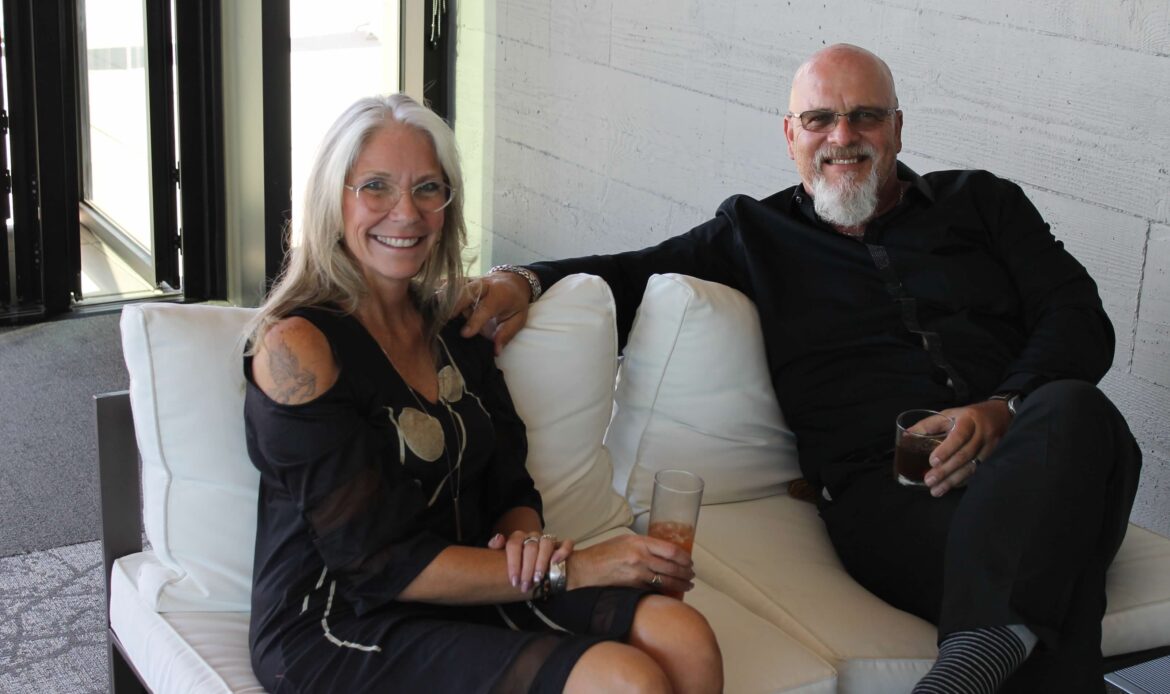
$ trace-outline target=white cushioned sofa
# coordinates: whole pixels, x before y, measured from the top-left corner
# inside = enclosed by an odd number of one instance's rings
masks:
[[[907,692],[936,657],[934,627],[881,601],[855,583],[841,568],[813,505],[788,496],[786,483],[799,476],[793,435],[786,429],[768,379],[755,309],[742,293],[675,274],[651,280],[619,367],[612,296],[598,278],[577,275],[559,282],[533,307],[529,324],[498,360],[530,437],[529,468],[544,496],[549,531],[588,542],[642,528],[654,471],[671,466],[693,470],[707,481],[695,548],[697,586],[685,599],[706,615],[723,646],[727,692]],[[148,304],[125,307],[122,319],[123,346],[130,377],[130,392],[97,396],[104,538],[109,584],[111,691],[200,692],[259,692],[246,646],[258,476],[245,452],[242,416],[241,330],[251,311],[225,307]],[[1133,525],[1110,572],[1103,645],[1106,656],[1161,654],[1170,643],[1170,541]]]

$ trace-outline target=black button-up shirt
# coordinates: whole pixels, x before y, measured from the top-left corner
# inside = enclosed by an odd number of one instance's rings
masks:
[[[619,332],[624,343],[650,275],[673,272],[724,283],[745,293],[758,307],[773,386],[786,420],[796,435],[804,477],[836,493],[856,473],[886,464],[893,447],[895,414],[910,408],[942,409],[979,401],[998,391],[1030,391],[1048,381],[1067,377],[1096,383],[1111,366],[1115,338],[1092,278],[1062,246],[1018,185],[982,171],[941,171],[919,176],[899,162],[898,178],[910,184],[900,204],[868,224],[863,239],[842,235],[817,218],[810,198],[799,185],[758,201],[740,194],[726,200],[712,219],[686,233],[639,251],[532,264],[545,288],[568,274],[583,272],[601,276],[611,286],[617,303]]]

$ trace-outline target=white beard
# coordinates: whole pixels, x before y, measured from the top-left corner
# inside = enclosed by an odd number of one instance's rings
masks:
[[[881,162],[877,159],[873,150],[863,146],[860,150],[871,158],[871,167],[869,173],[863,180],[857,181],[853,173],[846,174],[835,186],[822,175],[820,168],[822,160],[832,153],[826,150],[818,153],[817,157],[816,174],[813,178],[812,192],[815,212],[823,220],[838,227],[855,227],[863,224],[873,217],[878,205],[879,171]]]

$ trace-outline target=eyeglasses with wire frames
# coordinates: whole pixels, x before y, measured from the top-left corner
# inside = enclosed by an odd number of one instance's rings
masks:
[[[353,191],[355,197],[361,200],[371,212],[378,214],[388,212],[398,205],[403,195],[403,190],[395,184],[383,178],[374,178],[357,185],[344,185],[345,189]],[[414,205],[421,213],[433,213],[442,210],[452,202],[455,190],[442,181],[428,180],[417,184],[409,190]]]
[[[859,131],[865,131],[872,130],[882,125],[892,115],[900,111],[898,108],[861,107],[848,112],[836,112],[826,109],[817,109],[804,111],[798,114],[790,112],[785,116],[798,119],[802,128],[809,132],[820,133],[828,132],[835,128],[839,117],[845,117],[852,128]]]

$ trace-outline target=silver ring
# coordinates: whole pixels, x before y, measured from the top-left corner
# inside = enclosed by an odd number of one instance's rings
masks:
[[[970,459],[969,463],[972,468],[972,472],[976,471],[978,466],[982,461],[977,457]]]
[[[647,582],[651,585],[656,587],[661,586],[662,582],[662,578],[660,574],[654,573],[652,578]]]
[[[540,536],[540,540],[547,539],[554,543],[554,544],[559,541],[556,535],[550,534],[545,533]]]
[[[536,536],[529,536],[524,539],[521,546],[527,545],[531,543],[540,543],[540,538]]]

